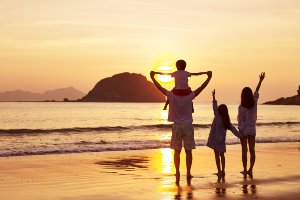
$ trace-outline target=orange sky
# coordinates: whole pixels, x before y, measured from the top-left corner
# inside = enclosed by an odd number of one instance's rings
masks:
[[[277,97],[294,95],[300,82],[299,78],[300,70],[300,0],[254,0],[250,1],[238,0],[217,1],[207,0],[152,0],[86,0],[28,0],[24,1],[12,0],[0,0],[0,53],[0,91],[20,89],[38,92],[62,87],[73,86],[87,93],[99,79],[126,71],[140,73],[148,76],[149,71],[165,62],[173,63],[178,59],[185,59],[188,65],[187,70],[193,72],[212,70],[214,75],[212,81],[204,93],[198,98],[200,102],[211,102],[211,89],[216,88],[218,99],[225,103],[238,103],[241,90],[244,86],[255,87],[258,80],[258,75],[261,71],[265,71],[267,76],[261,90],[261,101],[276,99]],[[194,88],[205,78],[195,77],[190,80],[190,85]]]

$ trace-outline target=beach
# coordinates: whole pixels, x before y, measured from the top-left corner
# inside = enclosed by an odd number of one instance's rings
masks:
[[[216,170],[213,151],[207,147],[202,146],[193,151],[194,159],[192,169],[193,178],[190,183],[186,181],[185,170],[185,153],[181,153],[181,178],[179,186],[175,184],[174,169],[171,150],[167,148],[142,150],[63,154],[37,155],[4,157],[0,157],[0,200],[21,199],[27,200],[36,199],[71,199],[76,200],[89,199],[206,199],[300,199],[300,143],[294,142],[292,143],[276,143],[266,144],[262,143],[256,144],[257,159],[254,171],[254,180],[248,179],[244,180],[240,172],[242,168],[240,145],[227,145],[226,162],[226,183],[217,183]]]

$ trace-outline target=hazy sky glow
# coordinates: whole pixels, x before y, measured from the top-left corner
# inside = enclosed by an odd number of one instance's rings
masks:
[[[251,1],[237,0],[190,0],[184,1],[178,0],[55,0],[0,0],[0,91],[20,89],[38,92],[62,87],[73,86],[85,92],[90,91],[96,82],[105,77],[125,71],[140,73],[148,76],[149,71],[163,65],[173,65],[177,59],[185,59],[188,64],[187,70],[193,72],[213,70],[213,80],[199,99],[200,102],[211,102],[211,89],[216,88],[218,99],[225,103],[238,103],[241,90],[244,86],[255,87],[258,80],[258,75],[261,71],[265,71],[267,76],[261,91],[261,101],[271,100],[278,97],[294,95],[300,82],[300,0],[255,0]],[[190,80],[190,85],[194,88],[203,81],[204,77],[196,77]]]

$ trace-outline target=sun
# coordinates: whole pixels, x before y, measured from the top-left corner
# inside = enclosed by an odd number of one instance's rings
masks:
[[[161,82],[165,83],[169,83],[173,81],[175,79],[169,75],[156,75],[158,76],[157,79]],[[174,71],[173,67],[169,66],[159,66],[156,70],[157,72],[170,73]]]

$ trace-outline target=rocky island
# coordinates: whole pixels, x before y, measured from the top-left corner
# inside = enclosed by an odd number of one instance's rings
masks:
[[[116,74],[111,77],[105,78],[99,81],[95,86],[88,94],[78,101],[89,102],[165,102],[165,96],[156,88],[154,84],[146,79],[146,77],[140,74],[132,73],[125,72],[125,73]]]
[[[300,84],[299,87],[297,91],[298,93],[299,94],[294,96],[288,97],[286,98],[282,97],[274,101],[265,102],[264,104],[273,105],[300,105]]]

